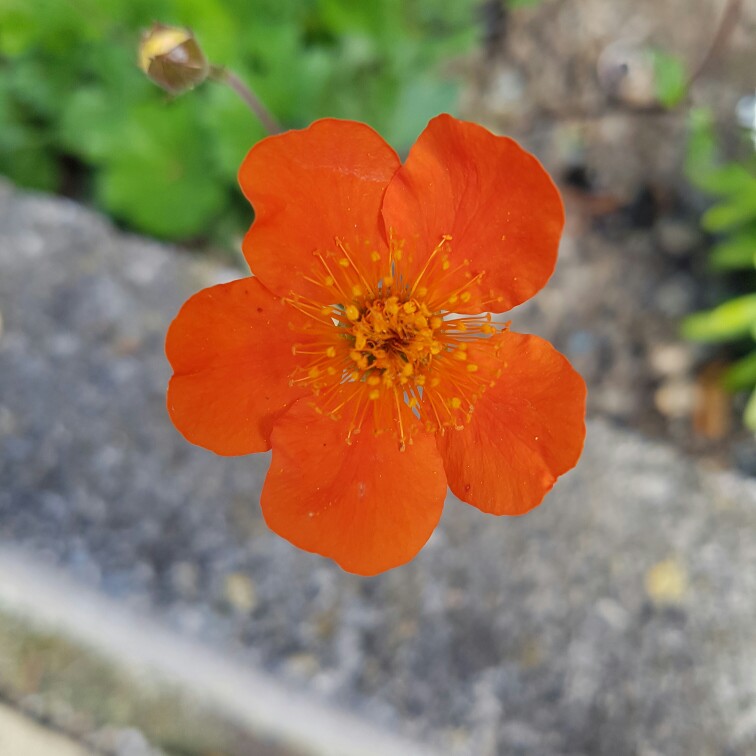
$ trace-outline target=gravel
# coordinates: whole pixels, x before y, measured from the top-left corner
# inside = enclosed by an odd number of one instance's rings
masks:
[[[716,754],[745,755],[756,750],[756,543],[756,484],[733,473],[712,473],[672,448],[594,418],[581,464],[558,484],[543,506],[523,519],[495,519],[449,498],[441,525],[419,557],[407,566],[370,580],[350,576],[326,560],[298,551],[266,530],[257,503],[268,457],[220,458],[186,444],[174,431],[164,411],[164,389],[169,373],[162,346],[166,326],[189,293],[235,274],[179,250],[120,233],[99,216],[68,201],[21,194],[0,183],[0,530],[0,544],[12,544],[139,611],[155,613],[172,628],[384,727],[456,755]],[[539,301],[540,319],[518,316],[514,330],[568,318],[571,277],[560,273]],[[586,327],[573,333],[572,353],[601,348],[602,330]],[[689,359],[672,354],[659,363]]]

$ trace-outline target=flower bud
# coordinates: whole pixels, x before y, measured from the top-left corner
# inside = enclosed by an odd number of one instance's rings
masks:
[[[153,82],[171,94],[180,94],[202,83],[208,76],[210,69],[208,62],[190,30],[183,28],[154,23],[150,29],[143,33],[139,49],[139,66]]]

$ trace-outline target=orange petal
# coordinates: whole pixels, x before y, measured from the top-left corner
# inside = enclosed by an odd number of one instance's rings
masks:
[[[262,491],[261,506],[266,522],[272,530],[300,548],[334,559],[344,570],[363,575],[373,575],[400,565],[412,559],[427,541],[441,516],[447,483],[433,435],[418,432],[405,451],[399,451],[396,436],[387,432],[376,436],[368,424],[346,445],[344,424],[314,411],[307,400],[301,400],[276,422],[272,435],[273,454],[270,469]]]
[[[474,348],[474,359],[479,362],[496,359],[502,372],[494,386],[486,391],[476,404],[470,422],[461,431],[452,430],[438,436],[438,444],[443,457],[450,487],[457,497],[488,513],[499,515],[520,515],[537,506],[559,476],[575,465],[583,448],[586,388],[583,380],[564,357],[547,342],[535,336],[506,332],[492,339],[493,344],[482,343]],[[493,346],[498,346],[498,354],[494,357]]]
[[[174,370],[168,389],[167,405],[172,420],[179,431],[191,442],[223,455],[238,455],[267,450],[273,417],[308,391],[289,387],[288,378],[294,366],[292,343],[303,336],[289,327],[307,327],[303,316],[271,294],[253,276],[202,290],[190,298],[183,306],[169,328],[166,341],[166,354]]]
[[[252,271],[274,292],[287,296],[292,290],[322,302],[323,289],[305,280],[305,276],[322,280],[328,275],[313,253],[317,251],[335,254],[334,264],[344,257],[334,240],[341,239],[358,267],[367,271],[371,253],[385,247],[383,225],[380,219],[380,207],[386,187],[400,164],[395,151],[370,127],[357,122],[323,119],[300,131],[292,131],[262,140],[247,155],[240,168],[239,179],[244,194],[254,207],[255,219],[243,243],[243,251]]]
[[[387,230],[397,238],[405,240],[412,257],[410,279],[417,274],[444,235],[450,236],[450,270],[459,269],[458,275],[446,281],[443,293],[447,295],[480,273],[484,274],[482,279],[468,288],[470,300],[450,309],[457,312],[472,313],[485,311],[502,312],[530,298],[546,283],[555,266],[559,240],[564,221],[563,206],[557,189],[539,162],[509,138],[496,136],[476,124],[460,121],[448,115],[440,115],[430,122],[411,150],[406,162],[393,178],[385,195],[383,213]]]

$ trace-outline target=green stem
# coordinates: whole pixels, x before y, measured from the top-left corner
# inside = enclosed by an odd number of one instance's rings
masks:
[[[267,132],[271,135],[280,133],[283,129],[278,122],[244,81],[231,71],[219,66],[212,66],[210,75],[213,80],[226,84],[239,96],[260,122]]]

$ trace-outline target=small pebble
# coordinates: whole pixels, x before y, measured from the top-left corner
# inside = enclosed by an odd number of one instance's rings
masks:
[[[229,605],[235,610],[242,614],[248,614],[252,612],[257,605],[256,588],[254,583],[246,574],[239,572],[234,572],[226,576],[224,587],[224,596]]]
[[[666,417],[677,419],[688,417],[692,414],[696,401],[696,388],[692,381],[680,378],[672,378],[665,381],[654,393],[654,403],[659,412]]]
[[[675,376],[687,373],[691,369],[693,362],[693,354],[690,346],[683,343],[665,343],[652,346],[649,353],[649,362],[652,369],[659,376]]]
[[[684,566],[674,558],[670,558],[656,564],[647,571],[645,578],[645,589],[648,596],[654,603],[660,606],[665,605],[680,605],[688,589],[687,575]]]

